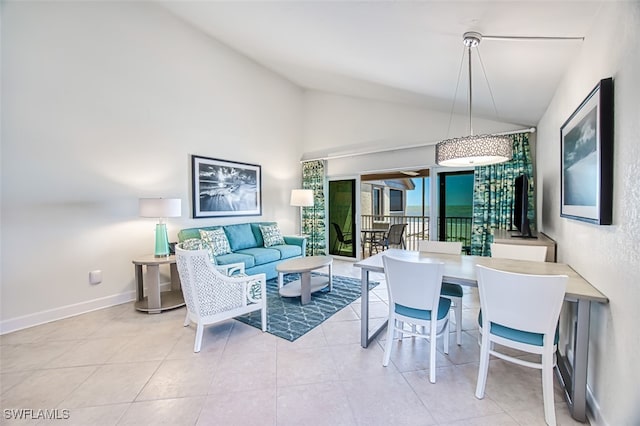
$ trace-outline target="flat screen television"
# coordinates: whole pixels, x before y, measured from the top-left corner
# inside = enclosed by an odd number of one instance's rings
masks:
[[[513,221],[512,225],[519,231],[519,234],[514,233],[510,236],[518,238],[538,238],[532,234],[528,217],[529,195],[529,185],[527,176],[523,174],[515,179],[514,192]]]

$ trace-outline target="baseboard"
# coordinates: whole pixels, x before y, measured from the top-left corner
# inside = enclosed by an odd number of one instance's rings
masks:
[[[27,315],[9,319],[0,322],[0,334],[4,334],[62,319],[97,310],[129,302],[136,299],[135,290],[123,293],[60,307]]]
[[[0,321],[0,335],[9,333],[31,327],[62,319],[121,304],[130,302],[136,300],[136,291],[129,291],[123,293],[60,307],[27,315]],[[170,289],[171,283],[161,284],[161,292]]]
[[[136,291],[128,291],[123,293],[108,296],[60,307],[15,318],[11,318],[0,322],[0,335],[9,333],[38,325],[71,317],[93,311],[127,303],[132,302],[137,299]],[[171,290],[171,282],[160,284],[160,291]]]
[[[590,425],[595,426],[608,426],[608,424],[602,415],[600,409],[599,405],[592,392],[589,386],[587,385],[586,397],[587,403],[587,416]]]

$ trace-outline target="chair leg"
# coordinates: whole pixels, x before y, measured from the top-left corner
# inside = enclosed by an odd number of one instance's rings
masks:
[[[444,340],[443,338],[444,352],[445,354],[449,354],[449,344],[450,332],[449,321],[448,319],[444,320],[446,321],[444,328]]]
[[[202,323],[198,322],[197,325],[196,329],[196,333],[194,347],[194,352],[196,353],[200,352],[201,348],[204,327]]]
[[[488,371],[489,363],[489,352],[490,344],[489,339],[487,335],[483,333],[480,351],[480,360],[479,364],[477,384],[475,396],[479,399],[483,399],[484,397],[486,383]]]
[[[545,418],[546,423],[550,426],[555,426],[556,424],[554,397],[553,370],[553,353],[544,353],[542,356],[542,382],[543,398]]]
[[[404,338],[404,334],[402,330],[404,330],[404,323],[403,321],[399,321],[395,320],[397,321],[397,325],[396,334],[397,338],[402,339]]]
[[[459,347],[461,343],[462,334],[461,336],[462,329],[462,298],[458,297],[446,296],[442,296],[451,300],[452,302],[451,308],[449,316],[451,320],[455,323],[456,329],[456,342]]]
[[[454,303],[455,303],[455,309],[454,309],[456,324],[456,342],[459,347],[461,344],[462,321],[462,298],[457,298]]]
[[[189,314],[188,310],[187,310],[185,318],[183,325],[185,327],[189,326],[190,324]]]
[[[387,334],[384,354],[383,357],[383,366],[388,366],[390,359],[391,352],[395,331],[396,320],[392,317],[389,317],[387,328]]]
[[[267,310],[266,303],[263,303],[263,305],[261,309],[261,321],[262,331],[265,332],[267,331]]]
[[[436,358],[437,326],[437,321],[432,320],[430,326],[430,336],[429,340],[430,346],[430,355],[429,379],[431,383],[436,383]]]

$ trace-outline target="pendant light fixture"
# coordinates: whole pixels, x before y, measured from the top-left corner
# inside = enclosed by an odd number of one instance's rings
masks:
[[[511,160],[513,154],[512,149],[512,141],[510,137],[502,135],[474,135],[472,123],[472,83],[471,60],[471,49],[477,47],[482,39],[482,34],[475,32],[468,32],[463,35],[463,41],[468,51],[469,90],[468,94],[469,136],[444,140],[436,144],[436,161],[438,165],[449,167],[480,166],[500,163]]]

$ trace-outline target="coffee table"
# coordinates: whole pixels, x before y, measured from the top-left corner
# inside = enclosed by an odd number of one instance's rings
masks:
[[[310,302],[312,293],[322,289],[328,285],[331,292],[332,288],[332,257],[326,256],[311,256],[287,260],[277,265],[276,269],[278,273],[278,284],[279,292],[282,297],[301,297],[301,304],[306,304]],[[288,283],[286,286],[282,284],[284,275],[290,273],[301,273],[301,279]],[[328,277],[320,276],[311,276],[311,271],[318,269],[328,267]]]

